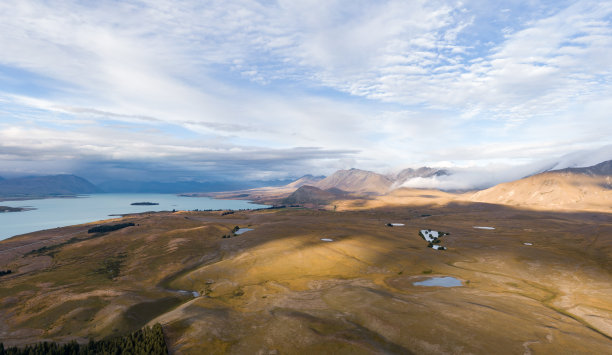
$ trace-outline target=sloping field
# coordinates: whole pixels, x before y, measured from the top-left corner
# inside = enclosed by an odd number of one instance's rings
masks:
[[[471,201],[510,205],[548,210],[552,209],[559,210],[587,210],[607,212],[612,212],[612,175],[609,170],[612,162],[608,161],[589,168],[574,168],[548,172],[539,174],[522,179],[497,185],[485,190],[479,191],[473,194],[468,194],[467,199]]]
[[[14,240],[0,241],[0,269],[11,269],[14,273],[0,277],[0,338],[7,344],[24,344],[40,340],[79,341],[125,333],[147,324],[162,323],[171,351],[179,354],[308,353],[352,354],[391,353],[605,353],[612,345],[612,215],[601,213],[561,213],[529,211],[493,205],[464,203],[426,204],[424,196],[419,204],[340,212],[288,209],[242,212],[224,216],[215,212],[160,213],[127,217],[110,223],[134,222],[135,226],[100,235],[87,234],[88,225],[40,232]],[[417,235],[421,229],[445,230],[445,251],[434,251]],[[412,283],[434,276],[451,276],[463,281],[460,287],[423,287]],[[254,230],[226,239],[236,225]],[[405,223],[402,227],[386,227],[387,222]],[[63,245],[37,252],[42,245]],[[480,225],[493,226],[495,230],[473,229]]]

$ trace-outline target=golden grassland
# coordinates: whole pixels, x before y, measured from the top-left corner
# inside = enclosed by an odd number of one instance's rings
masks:
[[[11,269],[14,273],[0,277],[0,340],[11,346],[43,340],[63,341],[97,339],[130,332],[147,324],[162,323],[171,352],[183,354],[257,353],[261,354],[308,353],[360,354],[381,353],[606,353],[612,346],[612,214],[596,212],[547,212],[476,203],[444,201],[443,197],[422,190],[418,196],[399,196],[335,202],[336,210],[284,209],[237,212],[223,217],[220,212],[189,212],[131,215],[108,223],[132,222],[137,225],[101,235],[88,234],[89,224],[38,232],[0,242],[0,269]],[[448,250],[434,251],[417,234],[423,227],[452,233],[441,242]],[[462,280],[464,286],[451,288],[414,286],[413,282],[433,276],[452,276]],[[255,229],[232,238],[221,238],[237,226]],[[60,247],[27,254],[34,249],[63,243]],[[404,227],[386,227],[387,222],[405,223]],[[176,290],[198,291],[199,298]],[[472,226],[492,226],[495,230],[476,229]]]

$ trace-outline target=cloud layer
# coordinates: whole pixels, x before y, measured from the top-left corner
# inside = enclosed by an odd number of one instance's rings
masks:
[[[327,173],[352,166],[383,171],[401,166],[450,163],[458,165],[519,164],[612,143],[612,79],[612,3],[596,1],[548,2],[505,2],[501,5],[478,1],[237,1],[179,2],[158,0],[143,2],[54,2],[24,1],[0,4],[0,172],[9,174],[83,171],[92,166],[126,174],[125,167],[130,166],[141,175],[200,179],[243,171],[241,178]]]
[[[444,167],[449,175],[434,176],[426,178],[419,177],[410,179],[402,183],[401,187],[452,190],[474,190],[488,188],[500,183],[516,180],[539,173],[552,170],[558,170],[568,168],[588,167],[612,159],[612,144],[597,149],[577,151],[560,157],[549,158],[528,163],[511,165],[507,164],[490,164],[482,166],[464,166]]]

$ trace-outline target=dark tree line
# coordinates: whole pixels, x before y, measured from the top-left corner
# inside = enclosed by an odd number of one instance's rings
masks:
[[[156,323],[152,328],[146,327],[142,329],[125,336],[99,341],[90,340],[88,344],[81,345],[73,341],[66,344],[58,344],[54,342],[43,342],[21,348],[11,347],[5,349],[2,343],[0,343],[0,355],[89,355],[97,354],[114,355],[126,354],[141,355],[167,355],[168,353],[161,325]]]
[[[135,224],[130,222],[131,223],[125,223],[110,225],[103,225],[94,227],[89,229],[87,233],[100,233],[109,232],[117,230],[131,226],[135,226]]]

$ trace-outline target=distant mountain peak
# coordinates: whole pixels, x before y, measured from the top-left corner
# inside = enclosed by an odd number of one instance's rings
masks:
[[[310,174],[307,174],[292,182],[286,185],[286,187],[294,188],[298,188],[305,185],[313,185],[325,178],[324,176],[314,176]]]
[[[608,160],[600,163],[593,166],[587,167],[581,167],[579,168],[573,167],[562,169],[548,171],[554,173],[570,172],[571,173],[604,176],[612,176],[612,160]]]
[[[410,168],[403,169],[403,170],[396,174],[395,178],[396,182],[402,183],[409,179],[418,177],[423,178],[427,178],[435,176],[441,176],[450,175],[449,171],[445,169],[425,167],[421,167],[416,169]]]
[[[393,183],[393,181],[382,175],[369,171],[352,168],[348,170],[340,170],[313,185],[324,190],[335,188],[349,192],[367,193],[382,194],[387,193],[390,189]]]
[[[0,181],[0,195],[5,196],[33,196],[56,195],[63,195],[86,194],[99,192],[98,188],[90,182],[83,178],[70,174],[57,174],[59,175],[35,176],[31,176],[19,178],[7,179]]]
[[[566,209],[577,209],[610,211],[612,198],[612,161],[606,161],[593,166],[581,168],[570,168],[548,171],[510,182],[500,184],[475,193],[468,198],[473,201],[553,209],[559,208]]]

